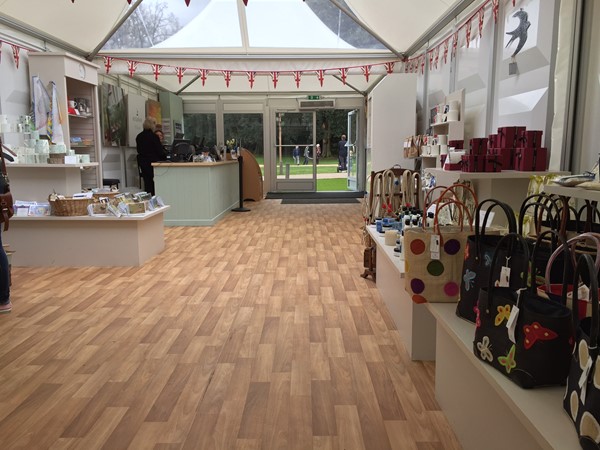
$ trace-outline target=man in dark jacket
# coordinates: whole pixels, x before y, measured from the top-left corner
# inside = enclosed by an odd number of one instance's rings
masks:
[[[154,174],[152,164],[154,162],[160,161],[164,159],[164,151],[161,143],[158,137],[155,133],[156,125],[156,120],[151,117],[147,117],[143,124],[143,131],[137,135],[136,139],[137,151],[138,154],[137,159],[141,172],[142,177],[144,181],[144,189],[155,196],[154,179],[153,181]]]
[[[347,155],[348,153],[346,145],[347,143],[346,136],[342,134],[341,139],[338,143],[338,158],[339,160],[338,171],[346,171],[347,169]]]

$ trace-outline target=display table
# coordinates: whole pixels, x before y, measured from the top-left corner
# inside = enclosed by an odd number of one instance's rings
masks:
[[[426,305],[437,321],[436,367],[435,380],[436,398],[465,450],[493,450],[580,449],[574,425],[562,408],[562,403],[565,387],[540,388],[527,390],[521,388],[491,367],[474,356],[472,348],[475,329],[475,325],[456,317],[454,304],[430,303]]]
[[[384,302],[394,321],[407,350],[412,360],[435,360],[435,335],[436,330],[435,319],[424,304],[417,304],[412,301],[409,294],[405,290],[404,261],[393,255],[393,247],[386,245],[384,237],[377,232],[375,226],[369,226],[368,231],[377,246],[376,256],[376,284]]]
[[[48,196],[54,192],[62,195],[69,196],[82,190],[82,171],[99,166],[97,162],[92,163],[72,164],[6,164],[12,195],[15,200],[46,202],[48,201]]]
[[[100,266],[139,266],[164,249],[164,231],[163,216],[170,206],[166,206],[142,215],[123,216],[119,218],[112,216],[84,216],[62,217],[53,216],[33,217],[13,217],[10,221],[10,229],[3,233],[3,241],[15,251],[12,260],[12,266],[62,266],[77,267]]]
[[[555,184],[548,184],[543,187],[543,190],[545,193],[558,195],[564,197],[584,200],[592,202],[600,202],[600,190],[585,189],[577,187],[568,187],[562,186]]]
[[[185,162],[181,163],[161,162],[153,163],[156,194],[172,207],[165,215],[165,226],[212,226],[239,203],[239,176],[237,160],[209,163],[199,163]]]

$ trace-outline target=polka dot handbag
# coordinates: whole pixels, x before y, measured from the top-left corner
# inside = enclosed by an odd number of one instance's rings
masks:
[[[578,321],[578,314],[573,314],[575,326],[575,347],[572,357],[565,395],[563,402],[563,407],[573,422],[579,436],[580,445],[584,449],[600,449],[600,377],[598,337],[599,330],[598,285],[594,262],[590,255],[584,254],[579,257],[574,280],[585,279],[591,280],[590,285],[592,312],[591,316]],[[576,288],[573,292],[573,302],[578,302],[578,291]]]
[[[436,213],[433,228],[411,228],[406,231],[404,239],[406,267],[405,288],[415,303],[436,302],[457,302],[460,294],[460,284],[465,246],[468,236],[473,233],[471,215],[463,203],[453,198],[442,198],[436,204]],[[438,218],[445,208],[452,209],[454,213],[458,215],[458,225],[440,226]],[[468,225],[465,226],[464,216],[468,217]]]

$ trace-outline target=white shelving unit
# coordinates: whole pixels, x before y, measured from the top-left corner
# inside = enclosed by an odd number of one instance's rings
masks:
[[[55,53],[43,52],[32,52],[29,56],[29,67],[31,76],[38,75],[45,86],[52,81],[56,84],[60,114],[64,119],[62,125],[65,144],[79,154],[86,154],[90,156],[90,161],[97,164],[89,170],[81,171],[81,179],[79,188],[94,188],[102,185],[101,150],[101,131],[99,117],[99,103],[97,87],[98,83],[98,67],[88,61],[66,52]],[[89,113],[78,115],[68,113],[68,101],[76,98],[87,99],[90,109]],[[71,144],[71,138],[77,137],[90,144]],[[71,195],[71,191],[64,194]]]
[[[377,232],[375,226],[368,226],[369,233],[377,245],[376,260],[376,283],[385,304],[401,336],[407,350],[412,360],[433,360],[435,356],[435,319],[424,304],[415,304],[405,290],[404,261],[393,255],[393,247],[386,245],[384,237]]]

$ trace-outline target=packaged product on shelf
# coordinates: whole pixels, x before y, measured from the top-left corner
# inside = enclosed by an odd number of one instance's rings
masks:
[[[547,168],[547,148],[517,148],[515,152],[515,169],[519,171],[545,171]]]

